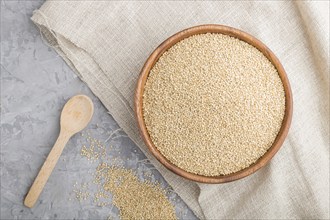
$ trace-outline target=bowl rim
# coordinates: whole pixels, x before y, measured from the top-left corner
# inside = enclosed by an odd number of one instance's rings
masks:
[[[206,24],[204,25],[194,26],[183,30],[175,34],[168,38],[157,47],[147,59],[141,71],[137,82],[134,99],[136,120],[140,133],[145,144],[156,159],[168,169],[178,175],[187,179],[203,183],[212,183],[212,184],[229,182],[243,178],[252,174],[267,164],[278,151],[282,145],[288,133],[292,120],[293,102],[290,84],[285,71],[279,60],[271,50],[264,44],[256,38],[245,32],[235,28],[223,25],[215,24]],[[255,47],[267,57],[276,68],[283,84],[285,95],[285,113],[280,130],[272,145],[265,154],[261,157],[253,164],[246,168],[234,173],[228,175],[210,176],[204,176],[188,172],[171,163],[166,157],[161,154],[153,143],[150,137],[146,127],[143,115],[143,99],[144,87],[150,71],[163,53],[176,43],[190,36],[198,34],[204,34],[206,33],[218,33],[232,36],[246,42]]]

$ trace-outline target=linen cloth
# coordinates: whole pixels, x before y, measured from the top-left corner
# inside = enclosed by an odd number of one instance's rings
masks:
[[[222,1],[218,2],[170,1],[125,2],[111,1],[46,1],[40,9],[35,11],[32,19],[40,28],[46,39],[75,71],[103,103],[117,122],[129,136],[143,151],[168,182],[200,219],[248,219],[329,218],[329,6],[329,2],[283,1]],[[275,53],[282,63],[286,71],[292,87],[294,103],[293,120],[288,136],[281,149],[268,165],[250,176],[234,182],[216,185],[202,184],[186,180],[165,169],[148,151],[140,137],[134,116],[133,105],[136,82],[144,62],[155,48],[168,37],[183,29],[197,25],[210,23],[228,25],[242,30],[251,34],[262,41]]]

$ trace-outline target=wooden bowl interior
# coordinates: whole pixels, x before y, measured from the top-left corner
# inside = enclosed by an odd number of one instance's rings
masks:
[[[252,36],[244,32],[227,26],[219,25],[201,25],[184,30],[172,36],[166,40],[159,46],[155,50],[150,56],[141,71],[137,84],[135,96],[135,111],[139,129],[143,139],[149,149],[156,158],[167,168],[177,174],[188,179],[205,183],[223,183],[233,181],[247,176],[253,173],[265,165],[266,165],[279,149],[283,143],[289,129],[292,117],[292,97],[290,85],[284,69],[275,55],[261,42]],[[144,86],[147,80],[150,71],[163,53],[176,43],[190,36],[198,34],[203,34],[205,33],[220,33],[234,37],[244,41],[252,45],[262,52],[272,63],[277,69],[283,84],[285,92],[286,103],[285,114],[281,128],[272,146],[267,152],[252,165],[238,172],[227,175],[213,176],[206,176],[190,173],[176,166],[169,161],[157,150],[152,141],[146,128],[143,116],[143,100]]]

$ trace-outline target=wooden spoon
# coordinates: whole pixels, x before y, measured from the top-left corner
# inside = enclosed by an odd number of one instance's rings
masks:
[[[66,144],[71,137],[78,132],[85,128],[91,119],[93,114],[94,109],[93,104],[90,98],[84,95],[78,95],[71,98],[65,105],[63,109],[61,114],[60,125],[60,133],[58,138],[56,142],[43,165],[39,173],[29,191],[24,201],[24,205],[30,208],[32,208],[37,200],[43,189],[56,164]]]

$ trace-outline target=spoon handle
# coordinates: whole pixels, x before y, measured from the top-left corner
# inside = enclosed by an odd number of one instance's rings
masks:
[[[64,148],[70,137],[70,135],[68,135],[66,131],[61,129],[61,131],[57,140],[49,154],[41,169],[38,174],[31,187],[24,201],[24,205],[30,208],[32,208],[36,202],[44,187],[56,164]]]

